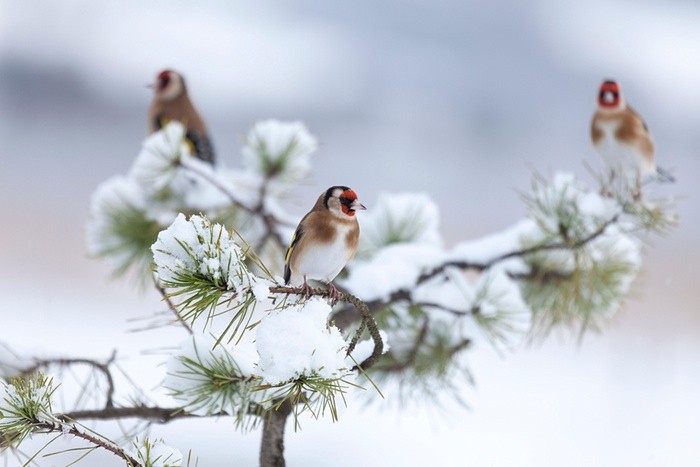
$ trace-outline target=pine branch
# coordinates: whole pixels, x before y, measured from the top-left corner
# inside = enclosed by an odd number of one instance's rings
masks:
[[[167,423],[173,420],[187,418],[200,418],[205,416],[188,413],[177,407],[163,407],[153,406],[138,405],[129,407],[111,407],[100,409],[73,411],[57,415],[58,418],[65,421],[84,420],[88,419],[97,420],[111,420],[129,418],[136,418],[150,420],[162,423]],[[228,414],[222,413],[208,415],[211,416],[225,416]]]
[[[516,250],[499,255],[485,262],[453,261],[445,262],[422,274],[417,279],[414,288],[452,268],[482,272],[487,270],[499,263],[508,259],[523,257],[546,251],[563,250],[575,251],[584,247],[605,233],[607,228],[619,221],[619,214],[604,222],[596,229],[585,237],[573,242],[558,242],[542,244]],[[396,303],[405,302],[412,303],[412,291],[408,289],[398,289],[390,294],[388,298],[369,301],[365,303],[371,314],[375,314]],[[346,328],[361,319],[361,315],[354,309],[347,307],[338,311],[334,316],[334,320],[341,330]],[[509,274],[511,278],[521,279],[536,279],[542,281],[554,280],[566,278],[568,275],[560,275],[551,271],[544,274],[540,271],[532,271],[528,273]]]
[[[111,452],[125,461],[129,467],[141,467],[140,463],[116,445],[80,430],[74,425],[68,427],[61,424],[36,420],[32,424],[37,431],[47,433],[53,432],[71,435],[84,440],[92,444],[97,448],[101,448]]]
[[[427,316],[424,320],[419,332],[417,333],[416,338],[407,355],[402,361],[395,360],[391,365],[385,365],[381,366],[381,370],[387,372],[397,372],[405,370],[414,364],[418,355],[420,347],[424,344],[428,333],[429,323]]]
[[[615,223],[619,218],[619,213],[603,223],[595,230],[587,236],[576,241],[557,242],[546,244],[537,245],[512,251],[498,256],[484,263],[475,263],[464,261],[454,261],[446,262],[423,274],[416,281],[417,286],[432,278],[442,273],[449,268],[456,268],[464,270],[470,270],[483,271],[489,269],[498,263],[513,258],[522,257],[546,251],[561,250],[566,250],[575,251],[585,246],[603,234],[609,226]]]

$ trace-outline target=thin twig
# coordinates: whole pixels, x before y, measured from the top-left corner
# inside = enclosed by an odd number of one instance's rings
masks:
[[[251,207],[239,199],[223,184],[214,176],[210,173],[194,165],[187,163],[181,163],[182,167],[201,177],[217,189],[229,199],[232,204],[253,215],[257,215],[261,217],[265,225],[267,231],[266,236],[272,236],[280,248],[284,248],[286,243],[276,229],[277,225],[282,224],[277,218],[266,210],[264,204],[264,200],[262,197],[256,206]],[[261,194],[265,193],[266,189],[267,179],[261,188]]]
[[[137,418],[153,420],[162,423],[166,423],[175,419],[200,417],[200,416],[189,413],[178,407],[163,407],[138,405],[129,407],[113,407],[101,409],[72,411],[57,415],[60,420],[68,421],[89,419],[96,420],[108,420],[128,418]],[[213,414],[210,416],[220,416],[225,414]]]
[[[139,462],[113,443],[103,440],[78,429],[75,425],[71,425],[69,428],[61,424],[37,420],[31,424],[39,431],[44,432],[56,432],[71,435],[89,442],[95,446],[111,452],[125,461],[129,467],[142,467]]]
[[[192,329],[186,321],[182,317],[174,304],[168,295],[165,289],[158,283],[158,279],[153,275],[154,285],[157,290],[158,290],[169,309],[175,316],[177,320],[187,331],[190,335],[194,334]]]
[[[548,244],[542,244],[509,252],[498,256],[484,263],[474,263],[466,261],[448,261],[421,275],[416,282],[416,286],[440,274],[446,269],[453,267],[465,270],[474,270],[481,271],[489,269],[496,264],[508,259],[518,257],[522,257],[541,252],[546,251],[567,249],[574,250],[581,248],[604,233],[607,228],[618,220],[620,214],[617,214],[599,226],[597,229],[587,236],[575,242],[559,242]]]
[[[105,409],[113,407],[113,398],[115,390],[114,380],[111,372],[110,367],[116,357],[116,349],[105,363],[101,363],[95,360],[83,358],[59,358],[37,359],[32,366],[23,370],[19,375],[24,376],[32,374],[41,368],[53,365],[65,366],[76,365],[88,365],[103,373],[108,385],[106,395]]]
[[[575,242],[564,243],[560,242],[538,245],[513,251],[497,256],[486,262],[452,261],[446,262],[419,276],[416,281],[414,287],[423,283],[442,273],[449,268],[456,268],[464,270],[484,271],[503,261],[513,258],[526,256],[540,252],[565,249],[575,250],[583,247],[603,234],[607,228],[619,220],[619,213],[600,225],[597,229],[587,236]],[[408,301],[412,303],[412,295],[411,290],[402,288],[394,291],[387,298],[374,300],[365,303],[373,314],[378,312],[395,303]],[[334,318],[342,328],[346,327],[361,318],[355,314],[355,310],[348,307],[337,312]],[[528,274],[517,273],[508,275],[515,279],[562,279],[554,274],[544,274],[540,271],[534,271]]]

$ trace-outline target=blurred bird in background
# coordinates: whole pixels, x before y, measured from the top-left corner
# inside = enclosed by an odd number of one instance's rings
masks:
[[[355,254],[359,241],[359,225],[355,215],[356,211],[366,209],[359,201],[355,191],[345,186],[333,186],[321,194],[311,211],[302,218],[293,236],[285,257],[285,266],[284,277],[285,283],[294,286],[301,286],[305,294],[309,295],[311,291],[306,280],[316,280],[326,282],[332,298],[337,300],[341,295],[332,281]]]
[[[213,148],[208,136],[206,127],[200,115],[190,100],[183,76],[172,70],[164,70],[158,74],[154,83],[150,85],[154,90],[154,99],[148,111],[148,132],[153,133],[159,130],[172,120],[180,121],[186,128],[186,140],[193,155],[200,159],[213,165],[215,161],[215,156]]]
[[[609,179],[604,191],[608,191],[616,176],[634,177],[634,198],[638,200],[641,196],[642,177],[648,175],[656,175],[658,180],[665,181],[673,181],[673,177],[664,170],[657,167],[655,160],[655,145],[649,129],[639,114],[634,111],[626,102],[623,96],[620,84],[612,80],[605,80],[600,86],[597,101],[597,110],[593,117],[591,127],[591,136],[593,144],[609,171]]]

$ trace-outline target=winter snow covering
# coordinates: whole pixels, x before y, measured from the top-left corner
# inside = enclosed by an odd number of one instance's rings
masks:
[[[181,160],[185,157],[192,157],[191,152],[185,142],[185,128],[179,121],[171,121],[162,129],[147,137],[144,141],[140,152],[133,163],[130,175],[142,185],[158,192],[171,184],[173,180],[178,174],[178,168]]]
[[[465,312],[478,308],[483,317],[495,312],[508,315],[511,328],[519,332],[529,325],[529,309],[522,298],[519,286],[507,274],[530,272],[526,257],[502,258],[530,246],[559,242],[561,222],[570,223],[573,237],[581,240],[593,234],[621,211],[618,203],[589,190],[570,173],[556,173],[551,181],[536,185],[531,199],[529,216],[503,231],[472,241],[463,242],[448,251],[442,246],[438,232],[439,220],[437,207],[426,196],[412,194],[382,195],[374,212],[362,218],[362,248],[356,260],[350,264],[348,277],[342,281],[343,286],[365,301],[386,300],[398,291],[411,293],[414,302],[435,304],[447,309]],[[615,259],[630,264],[632,273],[624,277],[617,285],[620,295],[627,291],[641,262],[639,241],[619,227],[609,224],[604,232],[587,245],[586,251],[590,262],[602,260],[613,255]],[[471,281],[466,278],[459,268],[445,268],[446,280],[425,280],[417,285],[418,279],[438,267],[450,264],[474,265],[478,269],[486,268],[488,272]],[[553,249],[542,253],[548,259],[572,268],[575,264],[573,252],[563,249]]]
[[[347,376],[355,362],[361,362],[373,352],[373,343],[369,341],[359,342],[353,354],[353,359],[346,356],[347,344],[336,327],[327,325],[331,306],[321,298],[313,298],[300,304],[267,313],[258,326],[246,332],[246,337],[234,345],[216,344],[216,340],[209,336],[197,335],[184,341],[168,361],[167,372],[163,385],[173,397],[191,412],[203,415],[222,412],[234,414],[250,400],[255,399],[260,403],[266,398],[264,391],[251,391],[253,387],[261,384],[277,386],[302,378],[338,379]],[[212,372],[224,378],[241,378],[241,384],[221,387],[212,383]],[[222,391],[226,388],[231,388],[226,395]],[[382,333],[382,338],[386,343],[386,335]]]
[[[227,205],[230,201],[215,184],[203,179],[204,177],[231,190],[232,186],[226,176],[227,171],[217,169],[193,156],[185,140],[185,128],[179,121],[171,121],[162,129],[145,138],[140,152],[132,164],[129,176],[137,181],[142,190],[151,198],[149,204],[157,206],[157,201],[165,198],[193,210],[210,209]]]
[[[416,243],[440,246],[442,241],[439,231],[439,209],[426,193],[384,193],[379,195],[377,202],[373,205],[372,209],[362,216],[362,232],[358,256],[366,258],[383,247],[397,243]]]
[[[255,281],[255,277],[248,272],[243,262],[244,254],[238,245],[231,239],[227,230],[220,224],[212,224],[205,218],[193,214],[188,221],[183,214],[179,214],[171,226],[159,233],[156,243],[152,246],[153,256],[159,278],[166,284],[179,282],[184,275],[200,274],[217,284],[223,284],[230,290],[237,290],[242,287],[250,287]]]
[[[376,208],[362,219],[361,249],[358,259],[351,264],[348,277],[342,284],[364,301],[387,299],[396,291],[414,289],[417,281],[421,275],[446,262],[458,262],[481,264],[500,255],[520,248],[520,240],[523,234],[533,228],[532,221],[524,221],[500,233],[475,241],[459,244],[449,252],[444,249],[439,232],[439,211],[434,202],[424,193],[381,194]],[[454,302],[466,304],[463,291],[453,289],[450,294],[450,308],[454,308]],[[524,269],[520,262],[513,261],[503,265],[511,269]],[[442,294],[447,293],[443,286]]]
[[[123,247],[124,238],[115,233],[119,215],[128,212],[145,212],[146,206],[145,198],[136,181],[131,178],[120,176],[115,176],[101,183],[91,198],[90,211],[90,218],[86,227],[86,241],[88,253],[95,256],[99,256],[109,254],[114,264],[121,264],[127,261],[130,255],[129,251]]]
[[[243,149],[243,163],[248,171],[263,177],[275,176],[271,181],[272,192],[282,191],[306,179],[311,169],[311,155],[318,149],[318,142],[301,121],[286,122],[271,119],[256,123],[247,136],[246,145]]]
[[[27,413],[33,413],[33,417],[41,421],[53,421],[54,418],[51,412],[51,396],[54,389],[50,383],[50,380],[43,385],[32,379],[29,379],[24,382],[24,386],[20,394],[15,386],[0,380],[0,430],[5,426],[10,426],[17,423],[28,422],[27,417]]]
[[[271,312],[260,324],[257,330],[256,347],[260,357],[258,370],[264,382],[274,385],[302,377],[318,377],[326,379],[334,379],[344,376],[349,368],[346,362],[346,344],[337,327],[328,325],[328,317],[332,309],[324,299],[312,298],[302,304]]]

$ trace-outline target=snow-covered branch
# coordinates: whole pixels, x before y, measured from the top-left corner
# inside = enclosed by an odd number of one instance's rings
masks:
[[[0,347],[0,376],[21,375],[34,378],[38,371],[85,364],[105,380],[104,395],[94,407],[76,407],[55,415],[51,410],[48,389],[35,388],[29,412],[9,417],[0,406],[0,438],[14,442],[38,429],[78,436],[98,446],[71,423],[84,419],[112,420],[134,418],[152,423],[197,417],[227,417],[243,430],[263,424],[262,465],[283,465],[283,441],[286,419],[305,411],[315,417],[338,418],[338,402],[368,377],[373,387],[391,383],[426,396],[457,386],[458,375],[472,379],[461,353],[483,341],[499,349],[511,348],[529,336],[544,336],[555,325],[585,330],[602,326],[620,308],[642,264],[642,235],[664,233],[676,222],[671,203],[640,199],[624,190],[602,195],[570,174],[558,173],[546,178],[535,174],[530,192],[524,198],[527,213],[510,227],[477,240],[468,239],[448,247],[441,237],[439,207],[424,193],[385,193],[360,216],[361,233],[358,254],[337,279],[340,298],[321,287],[303,288],[284,285],[281,276],[285,248],[299,219],[290,218],[284,205],[290,191],[307,178],[318,143],[302,123],[271,120],[257,123],[247,135],[240,169],[234,170],[201,162],[190,155],[183,125],[175,121],[146,139],[129,173],[106,181],[94,193],[86,234],[90,253],[111,260],[117,274],[132,270],[152,280],[177,325],[188,334],[168,359],[162,389],[175,403],[159,406],[142,399],[119,407],[112,370],[114,356],[105,362],[76,358],[20,359]],[[127,450],[103,440],[128,462],[150,465],[180,465],[180,452],[146,439]]]

